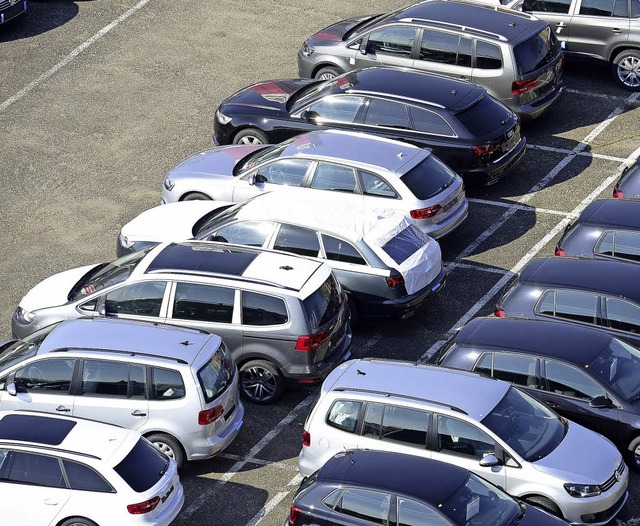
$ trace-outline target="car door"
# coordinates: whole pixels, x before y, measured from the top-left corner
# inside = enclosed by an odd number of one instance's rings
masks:
[[[120,287],[113,289],[104,296],[99,304],[99,309],[105,316],[158,322],[163,322],[166,317],[168,294],[167,282],[163,280],[152,280],[150,281],[142,281],[124,284]]]
[[[319,129],[333,128],[349,130],[356,130],[360,128],[361,117],[367,102],[367,98],[359,95],[343,94],[331,94],[309,104],[292,115],[292,119],[296,119],[304,123],[306,128],[299,131],[309,131]],[[345,87],[349,87],[349,78],[347,76],[342,79],[345,83]]]
[[[441,74],[459,80],[472,81],[472,60],[473,40],[455,33],[434,29],[424,28],[422,32],[417,58],[414,62],[415,69]]]
[[[355,54],[355,68],[359,69],[374,66],[382,66],[413,67],[414,63],[413,54],[414,45],[417,39],[418,28],[409,25],[399,24],[394,24],[374,30],[363,38],[360,48]]]
[[[515,9],[529,13],[549,23],[550,27],[554,32],[566,51],[573,51],[570,41],[572,13],[572,0],[525,0],[516,6]]]
[[[607,328],[616,336],[638,347],[640,344],[640,305],[625,299],[608,296],[602,296],[602,324]]]
[[[130,429],[139,429],[149,420],[148,402],[146,394],[146,368],[142,365],[118,361],[86,359],[82,364],[80,375],[81,381],[78,395],[74,402],[73,417],[91,418],[117,425]]]
[[[355,205],[359,205],[363,199],[354,168],[349,166],[327,161],[318,161],[309,180],[307,187],[321,193],[332,192],[343,196]],[[336,196],[336,200],[342,198]]]
[[[390,524],[389,518],[389,514],[391,507],[391,495],[385,492],[353,487],[347,487],[342,492],[333,507],[333,511],[329,514],[328,523],[332,526],[371,526],[372,524],[385,525]]]
[[[246,184],[236,185],[233,191],[233,202],[241,202],[261,193],[272,191],[277,191],[286,187],[288,189],[300,188],[305,177],[308,171],[312,165],[312,161],[306,159],[291,158],[277,159],[249,172],[241,177]]]

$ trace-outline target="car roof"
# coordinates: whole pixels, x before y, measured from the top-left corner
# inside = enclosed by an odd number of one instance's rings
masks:
[[[339,367],[336,374],[329,377],[329,382],[334,378],[338,377],[330,388],[333,391],[356,391],[395,395],[411,399],[418,399],[445,406],[466,414],[477,421],[482,420],[498,403],[510,388],[510,384],[474,373],[430,365],[399,361],[366,358],[350,361]],[[477,393],[479,396],[469,396],[469,393]]]
[[[577,289],[612,294],[634,299],[640,302],[640,267],[633,263],[614,260],[561,257],[548,257],[533,260],[522,271],[518,279],[519,282],[569,289]]]
[[[538,355],[555,357],[567,360],[577,364],[591,363],[613,339],[610,335],[600,330],[561,322],[524,319],[486,317],[471,319],[455,336],[456,345],[461,345],[507,349],[513,352],[525,354],[529,353]]]
[[[346,485],[357,484],[368,487],[398,493],[435,504],[440,504],[458,488],[468,480],[469,473],[466,469],[452,464],[401,453],[367,450],[354,450],[340,453],[328,460],[320,470],[316,479],[339,482]]]
[[[300,291],[323,263],[285,253],[244,246],[204,241],[187,241],[177,243],[171,242],[162,244],[160,250],[153,252],[145,273],[168,272],[238,278],[263,284]]]
[[[585,224],[617,228],[640,229],[640,200],[632,199],[622,199],[609,198],[595,200],[587,206],[579,216],[579,222]]]
[[[423,104],[433,109],[434,105],[455,112],[463,111],[476,103],[486,95],[485,89],[472,83],[453,79],[438,75],[404,68],[386,67],[371,67],[346,73],[336,78],[331,93],[349,93],[354,94],[361,93],[370,95],[377,94],[410,100],[419,104]]]
[[[39,347],[38,354],[43,354],[62,349],[89,349],[106,350],[141,354],[181,360],[185,363],[192,363],[208,340],[220,338],[207,332],[148,322],[120,319],[96,318],[79,318],[61,322],[47,335]],[[220,343],[216,341],[214,349],[218,347]]]
[[[303,134],[295,137],[281,153],[281,157],[301,157],[323,159],[330,159],[369,166],[374,170],[381,168],[392,173],[403,174],[428,156],[430,152],[410,144],[363,133],[335,130],[322,130]]]

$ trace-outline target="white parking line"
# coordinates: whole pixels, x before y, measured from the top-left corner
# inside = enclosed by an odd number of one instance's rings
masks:
[[[291,490],[285,491],[279,493],[264,506],[245,526],[254,526],[257,524],[285,498],[289,494]],[[286,486],[294,486],[298,484],[302,479],[302,475],[296,475]]]
[[[623,101],[627,99],[627,97],[617,95],[599,94],[600,93],[586,92],[581,90],[571,89],[566,89],[564,93],[571,93],[584,96],[591,97],[596,97],[603,98],[609,100],[619,100]]]
[[[491,273],[501,274],[499,275],[509,274],[508,270],[483,265],[478,263],[470,262],[465,262],[455,261],[455,268],[470,269],[468,270],[481,271]],[[448,271],[448,264],[445,264],[445,265]]]
[[[217,454],[217,458],[223,458],[237,461],[242,460],[247,462],[245,463],[250,463],[265,466],[272,466],[280,469],[297,470],[297,466],[294,466],[281,461],[273,461],[256,458],[255,457],[249,458],[244,456],[226,453],[222,453],[218,455]]]
[[[518,210],[544,213],[554,215],[559,215],[565,217],[570,215],[569,212],[540,208],[529,205],[524,205],[519,203],[500,201],[480,199],[478,198],[466,198],[470,203],[474,203],[507,208],[517,208]]]
[[[54,74],[73,60],[77,56],[88,48],[116,26],[146,5],[151,0],[142,0],[99,31],[71,52],[62,60],[50,69],[41,75],[18,92],[0,104],[0,112],[6,109],[49,78]]]
[[[590,151],[573,152],[573,150],[547,146],[542,145],[528,144],[527,147],[531,149],[535,149],[543,151],[547,151],[564,155],[575,154],[586,157],[591,157],[600,159],[607,160],[619,163],[624,162],[625,159],[618,157],[595,153]]]

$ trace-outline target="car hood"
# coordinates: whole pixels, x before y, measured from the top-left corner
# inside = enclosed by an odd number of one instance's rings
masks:
[[[228,145],[207,149],[196,153],[186,158],[177,165],[168,173],[168,178],[173,179],[182,178],[186,177],[196,179],[209,179],[216,177],[227,179],[233,176],[233,172],[234,168],[238,162],[249,154],[260,149],[264,149],[268,145]]]
[[[47,278],[34,287],[25,295],[20,303],[20,307],[28,311],[33,311],[42,308],[62,305],[68,302],[67,296],[72,288],[85,274],[98,265],[94,264],[65,271],[54,275]]]
[[[197,221],[207,214],[234,203],[222,201],[180,201],[157,206],[142,213],[121,228],[121,234],[131,241],[140,241],[157,242],[189,239],[193,237],[192,229]]]
[[[345,20],[335,23],[323,29],[312,36],[307,41],[307,43],[312,46],[317,45],[331,45],[332,42],[341,42],[345,34],[357,25],[374,17],[371,16],[365,16]]]
[[[246,88],[238,92],[223,102],[220,108],[220,112],[231,114],[242,109],[268,110],[272,116],[288,114],[286,103],[293,94],[302,88],[318,81],[313,79],[285,79],[281,80],[273,80],[262,82]]]
[[[601,484],[611,477],[622,459],[621,455],[617,448],[607,439],[595,432],[587,429],[574,422],[568,421],[569,428],[563,440],[557,448],[545,457],[532,463],[536,469],[569,482],[584,484]]]

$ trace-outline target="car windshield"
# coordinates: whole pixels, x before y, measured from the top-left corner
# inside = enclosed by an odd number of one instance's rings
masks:
[[[508,524],[515,518],[524,514],[521,506],[511,497],[496,487],[477,476],[470,473],[467,481],[451,494],[439,507],[441,511],[453,520],[455,524],[468,526],[472,525],[483,524],[494,526],[503,526]]]
[[[6,348],[0,355],[0,375],[4,371],[21,362],[36,355],[40,346],[50,331],[59,324],[55,323],[37,331],[22,339],[15,342]],[[0,386],[1,389],[5,386]]]
[[[236,204],[229,207],[204,219],[200,220],[193,230],[193,235],[195,239],[204,240],[208,238],[213,232],[222,226],[227,224],[230,220],[234,219],[244,206],[251,202],[255,197],[247,200],[241,203]]]
[[[310,84],[294,93],[287,102],[288,109],[293,113],[299,110],[303,106],[330,94],[338,81],[345,83],[342,75],[330,80],[318,82]],[[346,84],[347,88],[350,84]]]
[[[249,154],[238,162],[234,169],[234,175],[236,176],[265,162],[279,157],[282,152],[285,148],[293,139],[291,139],[282,143],[257,150]]]
[[[319,288],[303,300],[305,310],[311,326],[314,331],[318,329],[336,317],[341,307],[341,288],[332,273]]]
[[[69,301],[74,301],[80,299],[97,291],[124,281],[129,277],[138,264],[155,246],[154,245],[128,255],[121,257],[110,263],[97,267],[83,277],[73,288],[69,296]]]
[[[620,397],[630,402],[640,400],[640,351],[628,344],[613,337],[609,344],[595,360],[586,367],[591,373],[598,377],[611,387]]]
[[[478,136],[482,136],[493,133],[501,129],[511,116],[511,112],[508,108],[491,97],[483,96],[480,100],[462,112],[456,113],[456,117],[465,128],[474,135]]]
[[[566,422],[542,404],[515,388],[510,387],[504,397],[481,422],[498,436],[526,461],[533,462],[546,456],[556,449],[563,440],[567,430]]]
[[[222,394],[231,383],[234,376],[235,366],[228,347],[221,341],[220,345],[217,351],[198,372],[198,377],[203,394],[207,403],[209,403]]]
[[[347,40],[354,36],[357,38],[361,36],[365,32],[380,22],[388,18],[395,17],[400,10],[398,10],[389,14],[383,14],[375,15],[363,21],[356,25],[344,34],[342,38],[343,40]]]
[[[170,459],[144,438],[140,438],[136,444],[123,460],[113,468],[127,484],[135,491],[139,493],[144,492],[155,486],[162,478],[166,472],[170,464]]]
[[[514,51],[517,66],[518,74],[522,76],[530,73],[545,65],[554,59],[560,51],[560,44],[557,38],[549,26],[547,26],[537,34],[525,41],[515,46]]]
[[[457,175],[441,161],[433,155],[430,155],[406,173],[401,176],[401,180],[409,189],[416,198],[420,200],[425,200],[435,196],[453,184]]]

